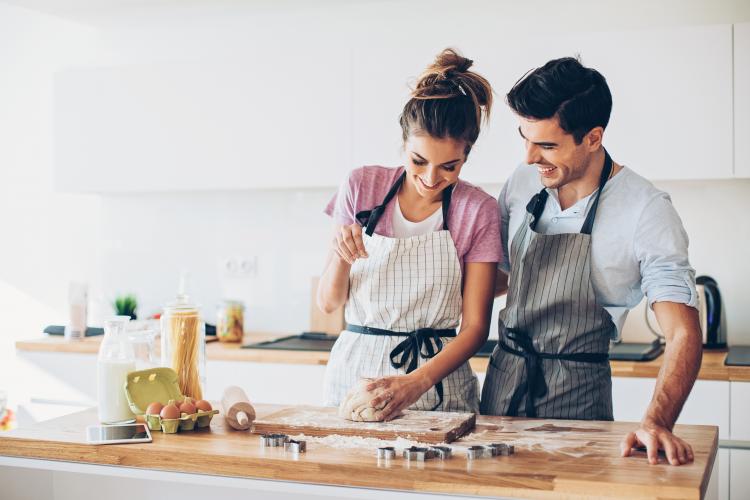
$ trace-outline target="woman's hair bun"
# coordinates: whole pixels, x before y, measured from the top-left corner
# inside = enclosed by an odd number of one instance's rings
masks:
[[[467,141],[467,153],[478,137],[481,122],[489,119],[493,99],[491,86],[485,78],[469,69],[474,65],[472,60],[464,57],[452,48],[446,48],[437,55],[433,62],[420,76],[412,92],[411,98],[405,106],[400,119],[404,141],[411,132],[418,129],[436,137],[450,137]]]

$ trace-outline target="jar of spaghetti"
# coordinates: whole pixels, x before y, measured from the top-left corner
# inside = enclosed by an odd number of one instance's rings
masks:
[[[217,318],[217,325],[216,332],[219,340],[225,342],[241,342],[244,334],[244,304],[240,301],[226,300],[218,307]]]
[[[198,307],[190,302],[186,295],[180,294],[175,302],[165,307],[161,319],[161,364],[176,371],[181,394],[194,399],[203,399],[203,389],[205,385],[205,325],[200,316]]]

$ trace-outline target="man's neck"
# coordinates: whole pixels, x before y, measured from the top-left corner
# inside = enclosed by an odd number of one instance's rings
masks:
[[[603,148],[591,156],[585,174],[580,178],[565,184],[557,189],[558,199],[562,210],[565,210],[593,193],[598,188],[604,164],[605,155]],[[616,172],[614,163],[613,167],[612,176]]]

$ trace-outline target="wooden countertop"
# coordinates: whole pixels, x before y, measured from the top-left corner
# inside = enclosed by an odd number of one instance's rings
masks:
[[[245,361],[263,363],[327,365],[329,352],[241,349],[239,344],[230,344],[218,342],[209,342],[205,348],[208,360],[237,361]],[[101,337],[87,338],[81,341],[67,341],[60,337],[49,336],[36,340],[16,342],[16,350],[24,351],[97,354]],[[728,366],[724,365],[726,351],[707,351],[703,355],[703,361],[698,378],[704,380],[717,380],[750,382],[750,367]],[[631,377],[656,378],[663,360],[661,356],[655,360],[646,362],[620,361],[611,361],[612,375],[618,377]],[[252,343],[274,339],[284,335],[277,333],[252,333],[246,336],[246,343]],[[487,371],[488,357],[473,357],[470,363],[475,372],[483,373]]]
[[[696,462],[682,466],[668,466],[662,456],[658,465],[649,466],[642,451],[629,458],[619,457],[619,440],[634,424],[615,422],[592,422],[479,416],[475,433],[451,444],[455,457],[446,461],[431,460],[421,464],[410,464],[402,458],[378,463],[372,443],[355,447],[329,446],[330,441],[307,437],[307,453],[296,455],[277,449],[260,447],[258,436],[226,428],[220,414],[212,420],[210,430],[171,434],[153,433],[153,443],[98,446],[85,445],[84,428],[97,423],[96,409],[90,409],[29,427],[0,434],[0,455],[6,456],[141,468],[156,470],[370,488],[483,496],[507,496],[525,498],[629,498],[702,498],[706,491],[718,447],[718,427],[676,425],[675,432],[693,445]],[[504,442],[516,445],[516,453],[509,457],[484,458],[470,461],[465,458],[465,448],[470,445]],[[257,405],[259,417],[284,407],[279,406]]]

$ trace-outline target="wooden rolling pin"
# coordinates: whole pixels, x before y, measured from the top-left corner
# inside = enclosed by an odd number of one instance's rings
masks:
[[[249,429],[256,416],[255,409],[250,403],[245,392],[239,387],[235,386],[231,386],[226,388],[223,394],[222,401],[223,413],[228,424],[233,428],[239,430],[245,430]]]

